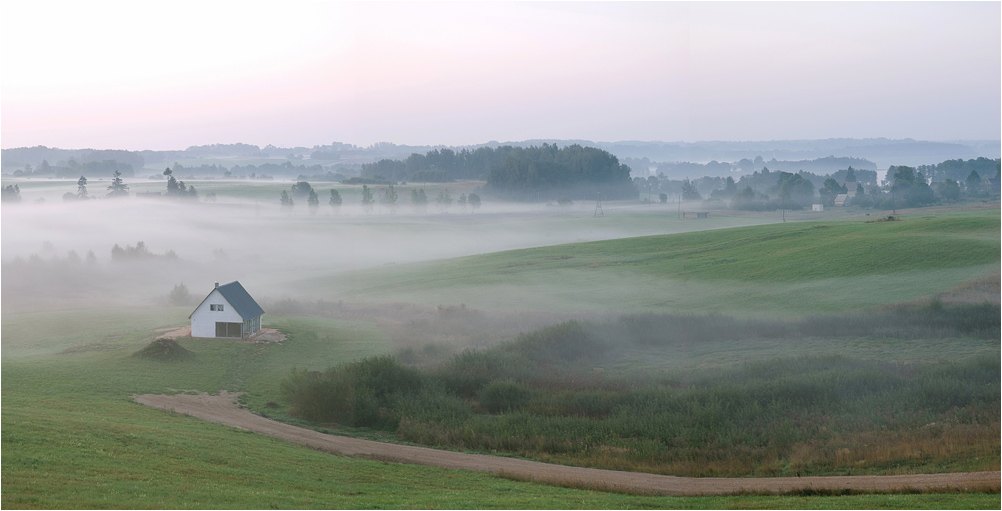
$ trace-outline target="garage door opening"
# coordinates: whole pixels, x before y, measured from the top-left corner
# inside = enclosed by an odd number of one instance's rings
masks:
[[[238,338],[242,337],[242,323],[234,322],[216,322],[216,337],[225,337]]]

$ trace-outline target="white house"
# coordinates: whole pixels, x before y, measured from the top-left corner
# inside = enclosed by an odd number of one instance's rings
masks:
[[[190,315],[192,337],[221,338],[239,338],[248,336],[260,330],[262,326],[261,318],[264,312],[238,281],[222,285],[216,282],[215,287]]]

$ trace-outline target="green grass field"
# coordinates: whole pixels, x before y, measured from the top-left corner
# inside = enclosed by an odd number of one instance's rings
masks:
[[[481,309],[587,310],[629,312],[643,310],[662,312],[690,311],[791,316],[815,312],[859,310],[891,303],[923,299],[998,270],[1000,255],[1000,223],[997,210],[954,216],[910,217],[898,222],[865,223],[859,218],[836,221],[790,223],[612,240],[509,251],[421,264],[386,268],[301,280],[301,287],[347,299],[466,305]]]
[[[351,459],[313,451],[293,444],[135,405],[130,396],[135,393],[182,391],[244,391],[247,407],[277,415],[265,403],[281,400],[277,383],[294,367],[317,369],[394,351],[394,343],[378,322],[317,317],[266,316],[266,326],[278,327],[290,336],[283,344],[247,344],[202,340],[182,340],[195,359],[178,363],[153,362],[131,356],[155,338],[157,329],[184,325],[190,309],[137,306],[2,314],[2,507],[9,508],[745,508],[998,509],[999,494],[863,495],[832,497],[760,496],[681,498],[634,496],[556,487],[507,480],[485,474]],[[907,218],[901,222],[864,225],[861,220],[777,225],[540,248],[316,278],[298,283],[320,296],[421,303],[466,303],[472,307],[539,310],[706,311],[709,306],[728,314],[773,313],[790,316],[827,311],[858,310],[889,303],[923,299],[999,270],[999,218],[996,212]],[[782,355],[851,353],[873,359],[934,361],[982,354],[999,348],[976,341],[888,341],[858,339],[837,343],[809,340],[796,344],[767,340],[756,346],[734,342],[693,348],[682,357],[665,358],[657,349],[635,351],[609,371],[678,369],[704,371]],[[776,253],[789,263],[776,268]]]
[[[157,363],[130,356],[151,340],[150,330],[184,319],[186,309],[173,310],[167,318],[160,309],[134,309],[127,327],[120,311],[94,310],[67,318],[80,328],[74,341],[54,334],[58,327],[36,328],[37,315],[4,316],[2,505],[6,508],[412,508],[429,506],[444,508],[987,508],[997,506],[997,494],[865,495],[830,497],[762,496],[687,498],[631,496],[510,481],[484,474],[351,459],[318,452],[288,443],[183,416],[167,414],[131,403],[132,393],[168,392],[168,388],[207,391],[224,389],[248,391],[251,408],[263,408],[263,403],[274,398],[278,379],[293,365],[316,367],[387,351],[385,339],[372,326],[319,319],[275,318],[272,322],[291,335],[283,345],[261,345],[192,340],[182,343],[197,356],[191,363]]]

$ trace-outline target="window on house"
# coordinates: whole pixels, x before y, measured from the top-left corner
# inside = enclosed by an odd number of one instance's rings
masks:
[[[223,304],[210,304],[210,311],[223,311],[224,309]]]

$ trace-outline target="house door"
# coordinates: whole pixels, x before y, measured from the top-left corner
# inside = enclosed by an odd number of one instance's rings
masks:
[[[242,323],[216,322],[216,337],[232,337],[237,338],[242,337]]]

